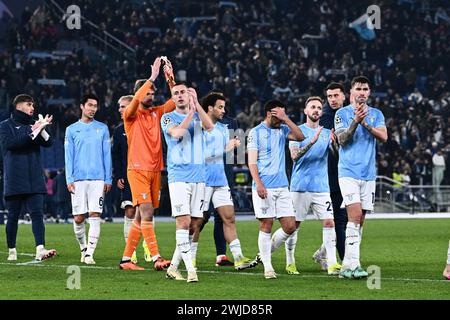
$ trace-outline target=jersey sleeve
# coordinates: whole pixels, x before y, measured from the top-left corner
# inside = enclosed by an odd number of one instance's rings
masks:
[[[106,184],[112,184],[112,174],[111,153],[111,142],[108,128],[105,124],[103,138],[103,159],[105,171],[105,175],[104,180]]]
[[[170,114],[164,114],[161,118],[161,127],[162,129],[165,134],[168,134],[168,129],[176,125],[176,124]]]
[[[73,136],[72,138],[70,127],[67,127],[66,129],[64,145],[65,157],[65,164],[66,180],[67,184],[72,183],[73,183],[75,179],[73,175],[73,163],[74,147]]]
[[[247,149],[250,150],[258,150],[258,145],[257,132],[255,129],[251,129],[249,133],[248,140]]]
[[[376,109],[377,113],[376,111],[377,114],[374,125],[375,128],[381,127],[385,127],[385,119],[383,114],[380,110]]]
[[[299,148],[301,147],[301,143],[298,141],[289,141],[289,148]]]
[[[335,131],[337,132],[348,128],[348,120],[347,120],[343,109],[341,109],[336,112],[334,120],[335,127]]]
[[[287,138],[287,137],[291,132],[290,128],[286,125],[282,125],[281,127],[284,137]]]

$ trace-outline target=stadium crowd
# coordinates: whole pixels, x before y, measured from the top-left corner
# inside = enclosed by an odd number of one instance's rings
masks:
[[[352,76],[364,74],[372,81],[372,105],[383,111],[389,134],[389,142],[378,149],[378,174],[390,177],[400,173],[404,182],[414,184],[432,184],[433,156],[439,152],[444,156],[447,169],[450,165],[450,87],[448,74],[450,49],[450,1],[415,0],[381,1],[381,29],[375,30],[376,36],[372,41],[362,39],[357,31],[349,29],[349,24],[365,12],[369,2],[344,0],[305,1],[279,0],[220,2],[200,1],[110,1],[78,0],[84,19],[80,30],[69,30],[50,1],[33,12],[27,7],[21,16],[11,19],[5,14],[1,25],[8,27],[2,35],[0,54],[0,101],[3,119],[7,117],[11,97],[23,92],[33,95],[40,104],[40,113],[53,113],[58,138],[63,138],[65,128],[78,119],[78,100],[84,92],[92,92],[103,99],[96,118],[112,128],[120,121],[117,105],[118,97],[130,93],[135,79],[148,76],[150,64],[157,55],[167,55],[172,62],[177,80],[188,80],[202,96],[212,89],[222,90],[228,99],[228,115],[237,119],[240,128],[247,129],[261,122],[263,102],[274,96],[290,105],[287,112],[297,125],[304,121],[304,100],[311,95],[323,95],[323,89],[331,80],[342,81],[347,89]],[[113,52],[93,43],[86,26],[86,19],[118,39],[135,51],[134,59],[119,57]],[[158,86],[161,101],[170,94],[162,81]],[[56,0],[59,6],[64,9],[74,1]],[[450,184],[450,175],[444,175],[441,184]],[[51,54],[58,49],[63,55]],[[74,99],[71,103],[60,99]]]

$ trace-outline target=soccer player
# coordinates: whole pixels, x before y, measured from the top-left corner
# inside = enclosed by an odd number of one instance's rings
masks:
[[[351,94],[354,98],[353,103],[337,111],[335,117],[335,131],[340,145],[338,170],[339,174],[339,183],[348,215],[348,222],[346,228],[345,254],[339,278],[360,278],[367,277],[368,273],[360,266],[361,221],[366,213],[373,210],[375,195],[376,163],[376,140],[387,142],[387,131],[382,111],[368,106],[367,102],[370,95],[370,82],[365,76],[356,76],[351,83]]]
[[[182,259],[188,272],[187,282],[198,282],[198,277],[191,256],[191,235],[195,234],[202,222],[205,191],[205,164],[203,130],[210,131],[214,128],[214,124],[198,102],[196,93],[193,88],[189,88],[184,84],[176,84],[171,90],[173,100],[176,106],[175,111],[164,115],[160,121],[168,148],[167,153],[167,163],[169,190],[171,202],[172,215],[176,220],[176,245],[171,264],[167,271],[166,279],[185,280],[177,268]]]
[[[444,267],[443,275],[445,279],[450,280],[450,240],[449,242],[448,253],[447,260],[447,264],[445,268]]]
[[[285,147],[286,139],[301,141],[306,138],[300,129],[286,116],[284,104],[276,100],[270,100],[264,106],[265,118],[262,123],[250,130],[248,141],[248,161],[250,172],[253,178],[252,195],[253,204],[256,218],[260,220],[260,225],[258,241],[259,255],[264,267],[264,275],[266,279],[273,279],[277,277],[271,262],[271,252],[281,246],[296,229],[294,209],[291,196],[288,189],[288,181],[285,169]],[[274,218],[278,218],[281,225],[281,231],[275,234],[271,242],[271,234]]]
[[[136,209],[133,205],[131,190],[127,177],[127,167],[128,147],[124,124],[120,123],[114,130],[113,135],[112,155],[113,165],[113,173],[114,177],[117,182],[117,187],[121,192],[121,208],[125,210],[124,223],[124,234],[125,242],[127,242],[128,234],[136,213]],[[125,109],[131,102],[133,98],[133,95],[121,96],[118,101],[119,107],[119,112],[122,120]],[[145,241],[143,243],[145,260],[149,262],[152,261],[150,252]],[[133,252],[131,259],[132,262],[136,264],[137,260],[136,252]]]
[[[223,221],[223,231],[225,239],[229,246],[234,259],[234,266],[236,270],[241,270],[247,268],[257,266],[256,262],[243,256],[240,242],[237,236],[234,207],[233,201],[225,172],[224,162],[223,157],[225,153],[240,146],[240,142],[237,138],[229,139],[229,131],[227,126],[219,122],[223,117],[225,113],[225,98],[221,93],[211,92],[202,99],[201,105],[214,124],[214,129],[208,132],[204,131],[205,139],[205,150],[206,182],[205,197],[202,209],[206,212],[209,208],[211,202]],[[200,227],[194,235],[191,244],[192,261],[195,266],[197,248],[200,232]]]
[[[46,115],[44,119],[40,114],[38,122],[33,118],[35,107],[35,102],[32,96],[25,94],[18,94],[13,101],[14,109],[10,118],[0,123],[0,144],[2,154],[5,204],[8,211],[6,229],[7,244],[9,249],[8,261],[17,261],[16,241],[18,228],[18,220],[21,212],[21,208],[27,206],[31,217],[33,234],[36,246],[36,254],[35,259],[39,261],[51,258],[57,254],[54,249],[48,250],[44,248],[45,242],[45,227],[43,218],[44,204],[44,196],[47,192],[45,184],[40,152],[42,147],[51,147],[52,139],[45,130],[46,126],[52,123],[52,116]]]
[[[328,152],[328,177],[331,201],[332,202],[336,236],[336,248],[342,262],[345,251],[345,233],[347,221],[347,213],[344,207],[341,206],[343,200],[338,180],[338,153]],[[345,92],[343,84],[332,82],[325,88],[326,97],[328,103],[323,106],[323,113],[318,124],[326,129],[334,130],[334,118],[337,111],[342,108],[345,101]],[[323,270],[327,270],[327,261],[325,248],[323,245],[313,254],[313,259],[315,262],[320,264]]]
[[[169,266],[170,261],[163,259],[160,255],[153,223],[154,210],[159,206],[161,171],[164,167],[162,153],[161,131],[159,122],[164,113],[172,111],[175,106],[173,101],[169,100],[163,105],[154,107],[153,102],[156,89],[154,82],[159,75],[161,64],[161,58],[157,57],[152,66],[150,79],[136,81],[135,88],[135,94],[131,102],[125,109],[123,118],[128,145],[128,169],[127,174],[131,189],[133,201],[133,206],[137,207],[135,217],[129,231],[126,246],[119,267],[125,270],[144,270],[130,260],[139,242],[142,234],[150,252],[156,270],[163,270]],[[172,73],[172,69],[167,71]]]
[[[301,222],[305,220],[309,209],[322,221],[323,227],[322,236],[326,259],[328,275],[338,275],[341,267],[337,262],[336,257],[336,234],[334,228],[333,210],[330,195],[327,172],[327,158],[330,148],[332,152],[337,152],[337,145],[333,142],[331,137],[332,133],[331,130],[319,126],[319,120],[322,114],[323,103],[321,98],[317,96],[313,96],[308,98],[305,104],[304,112],[307,117],[307,121],[299,127],[306,137],[302,142],[291,141],[289,144],[291,157],[294,162],[290,189],[296,214],[296,224],[297,230],[287,239],[285,244],[286,254],[286,271],[290,274],[297,274],[299,273],[296,267],[294,254],[297,240],[297,235]]]
[[[109,131],[106,125],[94,119],[98,106],[99,99],[94,94],[85,94],[81,99],[80,107],[81,111],[81,119],[66,128],[65,141],[65,166],[67,187],[71,194],[74,231],[81,250],[81,262],[88,264],[95,264],[93,257],[100,234],[101,215],[103,207],[105,193],[110,191],[112,184],[111,149]],[[85,227],[85,216],[88,212],[90,226],[88,236],[88,244],[86,244]]]

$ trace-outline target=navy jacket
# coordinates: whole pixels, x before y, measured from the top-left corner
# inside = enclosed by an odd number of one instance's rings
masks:
[[[113,170],[114,179],[117,181],[119,179],[127,179],[127,153],[128,149],[126,133],[125,134],[124,124],[122,123],[115,127],[113,134],[112,156]]]
[[[35,121],[32,117],[18,110],[14,110],[9,119],[5,120],[0,123],[0,145],[3,158],[4,190],[5,197],[22,194],[47,193],[42,162],[40,152],[40,146],[49,147],[52,143],[52,139],[45,141],[40,135],[33,141],[30,135],[32,131],[31,126]]]
[[[328,174],[330,191],[331,193],[336,192],[340,192],[340,189],[338,181],[338,163],[339,159],[338,155],[333,155],[330,151],[328,154]],[[335,110],[330,107],[328,103],[326,103],[323,109],[323,113],[320,119],[319,125],[325,128],[330,130],[334,128],[334,118],[336,113],[338,109]]]

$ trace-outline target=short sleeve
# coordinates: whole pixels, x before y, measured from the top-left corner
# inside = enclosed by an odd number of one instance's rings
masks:
[[[290,128],[286,125],[282,125],[282,131],[285,138],[287,138],[287,137],[290,133],[291,132]]]
[[[300,142],[296,141],[289,141],[289,148],[299,148],[301,147]]]
[[[247,149],[250,150],[258,150],[258,145],[257,132],[255,129],[251,129],[253,130],[250,130],[248,137]]]
[[[347,129],[348,127],[347,118],[346,120],[345,114],[342,109],[341,109],[336,112],[334,120],[335,130],[336,132],[342,130]]]
[[[161,127],[164,133],[168,133],[168,129],[176,124],[172,118],[170,114],[164,114],[161,118]]]
[[[376,128],[381,127],[385,127],[385,119],[383,114],[380,110],[376,109],[377,113],[377,114],[374,126]]]

